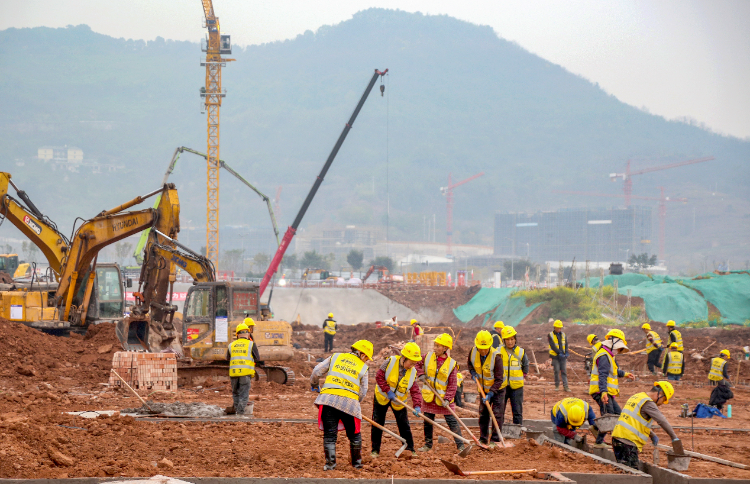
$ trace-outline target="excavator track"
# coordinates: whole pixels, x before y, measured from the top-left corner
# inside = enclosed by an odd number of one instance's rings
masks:
[[[296,380],[294,371],[290,367],[276,366],[266,366],[261,367],[261,371],[257,371],[255,375],[258,375],[258,381],[268,381],[290,386],[293,385]],[[260,377],[260,373],[264,373],[264,377]]]
[[[210,377],[228,377],[228,365],[217,364],[199,365],[192,366],[178,363],[178,386],[184,386],[191,385]],[[279,366],[265,366],[256,368],[256,373],[255,380],[262,383],[269,381],[278,383],[284,385],[293,385],[296,380],[294,371],[291,368]],[[194,382],[192,378],[201,378]]]

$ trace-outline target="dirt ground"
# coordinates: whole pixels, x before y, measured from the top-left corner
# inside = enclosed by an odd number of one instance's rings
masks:
[[[82,339],[49,336],[16,323],[0,320],[0,338],[6,343],[0,352],[0,478],[111,476],[146,476],[158,473],[179,476],[381,477],[385,476],[450,478],[437,457],[456,459],[454,444],[438,444],[432,453],[419,455],[408,461],[397,461],[393,455],[399,444],[393,439],[385,438],[381,457],[373,461],[369,458],[370,440],[369,425],[362,424],[366,468],[356,472],[349,466],[346,439],[342,432],[338,452],[339,470],[323,474],[322,432],[313,424],[222,422],[145,422],[126,417],[86,419],[63,412],[83,410],[118,410],[139,405],[135,397],[106,385],[113,352],[118,350],[112,325],[98,325]],[[298,327],[294,338],[298,344],[308,339],[299,332],[309,333],[314,340],[310,350],[298,350],[296,360],[286,364],[294,369],[298,379],[292,387],[271,383],[254,383],[251,393],[256,418],[315,418],[314,394],[310,393],[308,379],[317,357],[321,357],[322,338],[318,327]],[[613,472],[613,468],[545,446],[539,449],[524,441],[515,441],[516,447],[489,453],[478,450],[458,463],[466,470],[513,469],[535,468],[539,471]],[[547,329],[540,325],[520,325],[521,344],[534,351],[543,369],[538,377],[533,366],[525,389],[524,418],[548,420],[550,407],[558,400],[570,395],[554,391],[552,373],[542,362]],[[692,436],[689,430],[678,430],[687,448],[704,453],[750,465],[750,432],[733,433],[696,431]],[[227,406],[232,402],[229,381],[216,377],[173,393],[161,392],[141,395],[160,402],[199,402]],[[674,426],[690,426],[690,419],[679,418],[680,404],[707,402],[711,387],[702,387],[708,367],[688,372],[688,381],[678,384],[674,401],[662,408]],[[375,343],[376,352],[404,340],[405,334],[371,325],[344,327],[336,339],[336,350],[343,350],[356,339],[367,338]],[[734,388],[733,418],[695,420],[695,427],[750,428],[750,392],[746,386]],[[745,330],[684,330],[688,348],[702,349],[714,339],[739,345],[748,340]],[[750,478],[750,472],[693,459],[688,474],[697,477],[725,477]],[[589,401],[583,359],[573,356],[568,367],[573,395]],[[477,330],[455,327],[456,341],[454,356],[463,365]],[[620,382],[623,396],[646,390],[654,378],[639,375],[638,382]],[[567,327],[571,343],[576,345],[589,328]],[[423,445],[422,424],[411,417],[416,447]],[[623,366],[639,367],[646,356],[634,356],[632,364],[623,359]],[[372,412],[372,398],[369,394],[362,408],[366,415]],[[666,433],[656,430],[663,443],[669,442]],[[651,459],[651,446],[647,446],[642,458]],[[732,359],[730,370],[736,371],[736,360]],[[747,376],[743,365],[740,381]],[[374,370],[369,384],[374,387]]]

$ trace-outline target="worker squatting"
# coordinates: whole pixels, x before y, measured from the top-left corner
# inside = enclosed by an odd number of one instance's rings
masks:
[[[373,359],[374,347],[367,339],[354,342],[348,352],[335,352],[315,367],[310,378],[311,390],[319,394],[315,401],[318,412],[318,423],[323,435],[325,461],[324,470],[332,470],[337,466],[336,449],[339,431],[345,431],[349,442],[351,466],[362,468],[361,420],[365,419],[373,425],[371,436],[371,458],[378,458],[381,449],[382,429],[389,409],[393,412],[401,438],[406,441],[406,450],[414,452],[415,444],[408,417],[410,413],[423,420],[424,445],[418,451],[429,452],[433,446],[435,416],[442,415],[449,428],[441,428],[452,436],[459,452],[469,442],[463,435],[455,407],[464,379],[457,362],[449,355],[454,343],[451,335],[444,333],[435,338],[432,350],[423,356],[418,345],[412,342],[405,344],[399,355],[388,357],[376,372],[372,419],[362,416],[361,404],[368,392],[369,361]],[[599,408],[600,416],[616,415],[618,420],[612,432],[612,448],[618,462],[638,469],[639,455],[648,440],[657,446],[659,439],[651,429],[654,421],[670,436],[676,453],[682,453],[681,442],[659,408],[673,398],[675,391],[670,381],[678,380],[684,372],[682,337],[670,320],[669,351],[661,368],[669,380],[655,382],[643,391],[632,395],[623,406],[619,405],[619,378],[635,378],[618,367],[616,356],[629,351],[623,330],[611,329],[601,342],[595,334],[587,336],[593,355],[589,385],[589,395]],[[495,448],[500,444],[506,406],[510,402],[513,424],[523,424],[523,391],[529,363],[524,349],[518,345],[517,330],[498,321],[491,331],[478,331],[466,362],[468,373],[481,397],[478,441],[482,447]],[[237,339],[229,346],[230,368],[233,402],[227,413],[243,414],[259,354],[252,340],[253,319],[248,318],[236,328]],[[550,411],[554,439],[567,444],[583,440],[576,432],[587,421],[596,437],[595,446],[604,447],[605,433],[597,428],[594,410],[590,404],[578,398],[568,397],[557,402]],[[569,351],[562,321],[556,320],[548,337],[549,352],[554,364],[556,389],[561,381],[568,392],[565,362]],[[707,379],[719,389],[730,387],[726,362],[731,358],[728,350],[723,350],[712,361]],[[646,323],[642,328],[647,335],[648,347],[662,348],[659,336]],[[323,327],[336,333],[334,317],[330,313]]]

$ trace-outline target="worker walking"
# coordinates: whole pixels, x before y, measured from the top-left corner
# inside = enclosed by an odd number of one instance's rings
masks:
[[[252,378],[255,376],[255,367],[259,359],[258,350],[251,337],[252,328],[256,325],[251,317],[246,319],[236,327],[235,331],[237,339],[228,346],[227,356],[229,363],[229,373],[232,392],[233,405],[225,410],[226,415],[244,415],[248,401]]]
[[[485,397],[479,406],[480,412],[479,418],[480,436],[480,442],[494,447],[501,439],[493,425],[490,436],[489,431],[491,418],[487,406],[483,404],[488,402],[500,429],[504,423],[504,414],[503,410],[505,394],[503,371],[503,359],[499,355],[499,351],[493,347],[493,338],[489,331],[478,331],[475,340],[475,344],[468,356],[468,367],[472,380],[482,387]]]
[[[524,377],[528,374],[529,362],[524,349],[517,346],[517,332],[513,327],[507,326],[500,332],[504,343],[499,352],[502,359],[504,381],[500,388],[505,389],[505,395],[502,401],[501,412],[504,416],[506,407],[508,401],[510,401],[513,418],[513,423],[520,425],[523,423],[523,397]]]
[[[652,422],[656,421],[672,440],[673,449],[680,440],[667,420],[658,407],[668,403],[674,394],[674,389],[671,383],[664,381],[657,381],[648,392],[637,393],[628,399],[623,408],[617,423],[612,433],[612,446],[617,462],[638,470],[639,454],[649,438],[655,447],[660,441],[652,430]]]
[[[647,362],[649,371],[654,375],[656,375],[656,368],[660,366],[660,361],[662,350],[662,341],[657,332],[651,330],[651,327],[649,323],[644,323],[641,328],[646,335],[647,342],[646,343]]]
[[[336,454],[337,432],[345,429],[350,445],[351,465],[355,468],[363,467],[361,453],[362,441],[360,432],[362,415],[360,402],[364,400],[368,387],[368,367],[365,363],[373,358],[373,344],[366,340],[360,340],[351,345],[350,353],[334,353],[315,367],[310,378],[311,390],[320,394],[314,402],[318,409],[318,424],[324,433],[323,437],[325,458],[324,470],[333,470],[336,466]],[[319,385],[320,377],[327,372],[322,388]]]
[[[560,380],[562,379],[563,386],[565,392],[570,392],[567,375],[567,359],[569,354],[566,336],[563,331],[563,324],[560,320],[556,320],[553,325],[553,331],[548,336],[548,341],[549,353],[553,366],[555,382],[555,390],[559,392]]]
[[[676,343],[677,347],[676,351],[684,352],[684,348],[682,336],[680,332],[675,329],[676,324],[674,320],[669,320],[666,325],[669,332],[668,337],[670,348],[672,343]]]
[[[720,411],[722,411],[724,403],[733,398],[733,394],[730,388],[731,384],[729,378],[728,367],[727,363],[730,358],[730,353],[727,349],[723,349],[717,357],[712,358],[711,365],[708,375],[709,383],[713,386],[717,386],[712,391],[709,400],[709,405],[715,406]]]
[[[668,380],[679,381],[684,373],[684,368],[685,362],[683,353],[678,350],[678,343],[674,342],[670,344],[670,349],[665,358],[662,367],[662,371]]]
[[[337,331],[337,324],[333,317],[334,317],[333,313],[329,313],[327,318],[324,321],[322,326],[324,333],[324,352],[333,351],[333,343],[335,335]]]
[[[417,337],[422,335],[424,331],[423,330],[416,319],[411,319],[410,324],[412,327],[412,331],[411,342],[416,342],[417,338]]]
[[[576,430],[587,420],[590,425],[595,425],[595,415],[593,410],[589,404],[580,399],[572,397],[568,397],[556,403],[551,410],[550,416],[552,422],[556,427],[553,431],[553,435],[556,441],[566,444],[571,445],[575,442],[579,442],[584,441],[582,437],[576,434]]]
[[[406,401],[408,396],[411,396],[413,409],[420,410],[423,403],[418,385],[414,385],[417,378],[416,363],[421,361],[420,347],[416,343],[410,342],[404,345],[401,354],[387,358],[376,374],[375,400],[373,404],[372,420],[381,425],[385,425],[388,408],[391,408],[396,419],[399,433],[406,441],[407,445],[406,450],[414,452],[414,442],[409,423],[407,410],[402,402]],[[382,430],[373,426],[371,432],[372,458],[377,458],[380,452],[382,437]]]
[[[623,332],[617,328],[608,332],[594,358],[590,378],[589,393],[593,399],[599,406],[601,416],[608,415],[617,415],[621,414],[621,408],[615,399],[619,394],[619,377],[634,379],[634,375],[620,370],[617,365],[615,355],[629,351]],[[596,446],[602,447],[606,433],[599,431],[595,426],[596,436]]]
[[[500,333],[505,326],[503,321],[496,321],[493,326],[493,328],[490,332],[493,340],[492,347],[496,349],[497,348],[503,345],[502,338]]]
[[[458,421],[450,412],[446,406],[453,404],[457,388],[458,363],[446,353],[453,347],[453,339],[449,334],[444,333],[435,338],[433,351],[426,354],[421,362],[416,365],[418,377],[421,381],[429,383],[431,387],[438,392],[439,398],[430,390],[426,387],[422,388],[423,407],[420,412],[415,408],[415,417],[423,412],[425,417],[435,420],[435,415],[442,415],[447,423],[450,430],[456,434],[461,435],[461,429]],[[424,421],[424,431],[425,445],[418,450],[425,453],[433,448],[433,425]],[[463,450],[464,446],[463,442],[453,437],[459,450]]]

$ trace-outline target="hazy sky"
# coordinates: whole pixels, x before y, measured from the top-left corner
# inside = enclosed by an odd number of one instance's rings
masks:
[[[292,38],[305,31],[347,20],[356,12],[371,7],[382,7],[429,14],[445,14],[475,23],[492,26],[499,36],[516,42],[530,51],[594,82],[623,101],[667,118],[691,117],[718,132],[743,138],[750,137],[750,0],[660,0],[502,1],[388,0],[379,2],[364,0],[281,0],[262,2],[255,0],[212,0],[224,33],[230,33],[235,46]],[[118,37],[149,40],[159,36],[169,39],[197,41],[204,36],[201,1],[195,0],[0,0],[0,30],[12,27],[63,27],[67,25],[87,24],[96,32]]]

